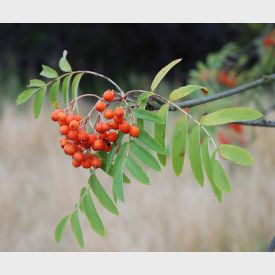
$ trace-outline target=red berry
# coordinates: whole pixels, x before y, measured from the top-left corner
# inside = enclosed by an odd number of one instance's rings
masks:
[[[102,126],[104,132],[107,131],[109,131],[111,128],[111,124],[107,122],[105,123],[103,123]]]
[[[105,111],[104,114],[105,118],[108,119],[112,119],[114,116],[114,111],[110,109],[109,109]]]
[[[123,123],[124,119],[124,117],[123,116],[119,117],[115,115],[114,118],[114,122],[118,124]]]
[[[62,111],[58,113],[58,120],[61,121],[66,122],[66,120],[67,116],[65,112]]]
[[[81,141],[88,141],[89,139],[89,134],[87,132],[83,131],[82,131],[78,133],[78,140]]]
[[[103,125],[105,123],[101,122],[99,123],[97,123],[95,127],[95,130],[99,133],[103,133],[104,132]]]
[[[101,159],[97,157],[96,157],[91,161],[91,165],[96,169],[96,168],[100,168],[102,163]]]
[[[100,100],[96,103],[95,108],[98,112],[103,112],[105,110],[106,106],[106,104]]]
[[[139,136],[140,130],[137,126],[131,126],[131,128],[129,132],[130,136],[135,137]]]
[[[79,122],[76,120],[72,120],[71,122],[70,120],[69,127],[71,130],[77,130],[79,127]]]
[[[81,163],[85,158],[82,152],[79,151],[77,152],[73,155],[73,159]]]
[[[82,161],[81,164],[83,168],[87,169],[91,168],[92,164],[92,161],[90,159],[86,159]]]
[[[68,139],[64,137],[65,138],[61,138],[60,140],[60,144],[63,149],[67,144],[71,144],[70,143]]]
[[[110,132],[109,134],[108,132],[107,139],[108,140],[111,142],[115,142],[117,140],[118,136],[119,135],[115,132]]]
[[[66,117],[66,121],[68,125],[69,125],[72,120],[74,120],[74,115],[69,115]]]
[[[114,91],[112,90],[108,90],[104,92],[103,97],[106,101],[110,102],[114,99],[115,95]]]
[[[99,151],[97,150],[102,150],[104,148],[104,144],[103,140],[96,140],[94,143],[92,148],[94,149],[92,150]]]
[[[61,110],[62,109],[56,109],[51,115],[51,119],[54,121],[58,121],[58,115]]]
[[[67,137],[71,140],[76,140],[78,137],[78,131],[69,131],[67,135]]]
[[[60,133],[63,135],[67,135],[69,131],[69,127],[66,125],[64,125],[60,127]]]
[[[66,146],[65,144],[64,151],[65,153],[72,156],[73,155],[76,153],[78,148],[77,147],[75,144],[67,144]]]
[[[111,128],[115,130],[118,130],[119,128],[119,123],[118,123],[114,121],[114,122],[111,123]]]
[[[80,115],[74,115],[74,118],[73,119],[79,122],[83,119],[82,118]]]
[[[89,136],[89,140],[88,141],[91,147],[94,143],[95,141],[96,140],[98,139],[98,136],[94,134],[90,134]]]
[[[82,163],[74,159],[72,161],[72,165],[77,168],[78,166],[79,168],[81,164]]]
[[[116,108],[115,112],[115,116],[119,117],[123,117],[124,116],[124,112],[123,108],[119,107],[117,108]]]
[[[89,153],[85,155],[85,158],[88,159],[93,160],[95,156],[93,154]]]
[[[107,137],[107,133],[105,132],[101,133],[98,134],[100,135],[98,135],[100,139],[105,139]]]
[[[127,132],[128,134],[131,128],[131,126],[125,121],[119,125],[119,129],[121,132],[126,134]]]

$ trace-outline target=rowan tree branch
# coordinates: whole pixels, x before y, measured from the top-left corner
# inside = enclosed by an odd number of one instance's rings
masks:
[[[182,108],[192,107],[204,104],[237,94],[241,93],[250,89],[272,83],[275,79],[275,74],[271,74],[263,77],[259,79],[242,85],[235,88],[231,89],[209,96],[203,97],[198,99],[188,100],[177,102],[177,105]],[[235,124],[240,124],[250,126],[271,127],[275,127],[275,121],[271,121],[263,119],[262,120],[248,121],[244,121]],[[166,102],[163,102],[156,97],[154,96],[149,98],[146,109],[153,110],[157,110]],[[176,109],[171,105],[169,111],[176,111]]]

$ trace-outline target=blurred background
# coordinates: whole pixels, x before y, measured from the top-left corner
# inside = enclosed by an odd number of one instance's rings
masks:
[[[52,108],[49,103],[44,105],[40,119],[34,119],[30,102],[16,107],[15,103],[16,97],[28,83],[29,79],[38,78],[43,63],[56,68],[64,49],[68,50],[68,59],[75,70],[89,69],[109,76],[125,90],[134,89],[149,89],[151,81],[160,68],[176,58],[182,57],[183,61],[170,72],[157,92],[166,96],[172,89],[185,84],[201,84],[209,88],[209,94],[220,92],[275,72],[275,24],[0,24],[0,124],[1,130],[0,161],[0,251],[80,251],[68,227],[60,244],[54,242],[54,228],[61,218],[72,210],[88,177],[88,172],[72,169],[69,159],[59,149],[59,136],[56,126],[49,119]],[[187,160],[182,174],[179,178],[173,174],[170,160],[161,174],[147,170],[152,182],[151,186],[144,186],[133,180],[131,184],[125,186],[125,203],[119,205],[120,213],[119,217],[112,216],[103,209],[99,211],[102,216],[107,232],[106,238],[99,237],[89,229],[86,221],[82,221],[87,251],[265,251],[275,232],[275,187],[274,180],[275,150],[273,146],[275,129],[228,125],[212,131],[219,143],[230,143],[246,147],[255,157],[255,165],[251,167],[238,167],[224,163],[233,184],[233,191],[225,195],[221,205],[217,201],[207,183],[203,189],[195,182]],[[195,117],[222,107],[247,106],[256,108],[264,113],[267,119],[275,119],[275,87],[271,82],[266,85],[229,98],[188,109]],[[109,86],[104,81],[85,76],[79,88],[82,92],[92,91],[101,94]],[[177,114],[172,113],[169,119],[168,128],[168,146]],[[109,192],[111,181],[101,174],[101,180]],[[92,102],[84,101],[83,108],[89,108]]]

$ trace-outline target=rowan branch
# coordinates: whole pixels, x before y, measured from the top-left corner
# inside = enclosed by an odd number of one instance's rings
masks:
[[[244,92],[244,91],[268,84],[272,83],[275,79],[275,74],[271,74],[263,77],[259,79],[242,85],[235,88],[224,91],[210,96],[202,97],[202,98],[177,102],[177,105],[182,108],[192,107],[204,104],[221,99],[227,97]],[[262,120],[248,121],[244,121],[235,124],[240,124],[250,126],[271,127],[275,127],[275,121],[271,121],[263,119]],[[160,101],[155,95],[149,98],[146,109],[151,110],[158,110],[165,102]],[[176,111],[176,107],[170,106],[169,111]]]

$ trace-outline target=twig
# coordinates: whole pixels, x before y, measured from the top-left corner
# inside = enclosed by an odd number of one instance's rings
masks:
[[[239,124],[249,126],[267,127],[275,127],[275,121],[268,120],[262,119],[261,120],[247,121],[246,121],[235,123],[233,124]]]

